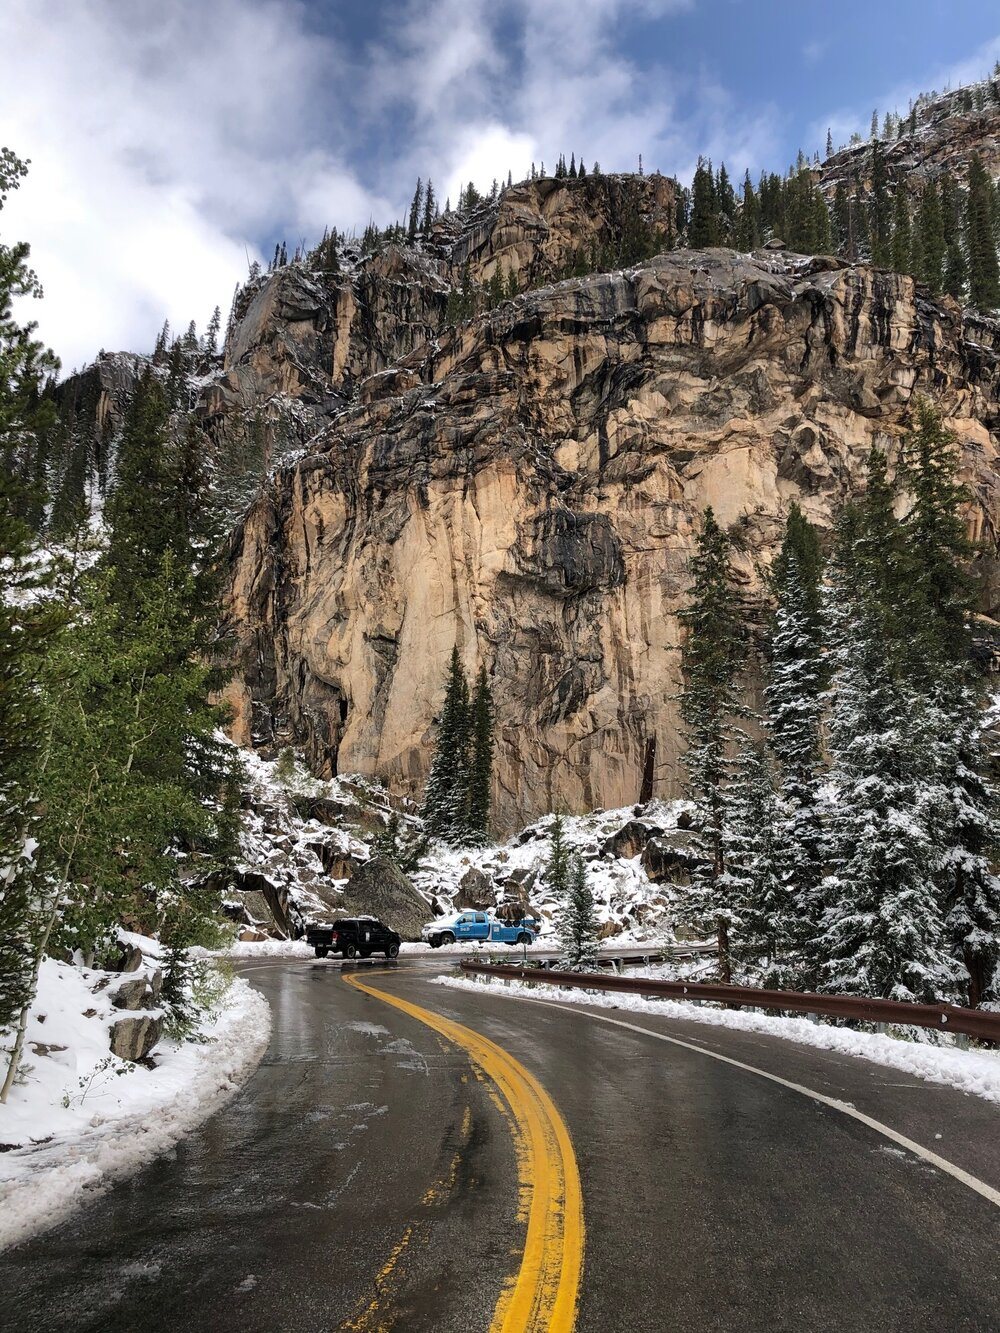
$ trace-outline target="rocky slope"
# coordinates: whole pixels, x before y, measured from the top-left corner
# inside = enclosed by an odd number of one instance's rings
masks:
[[[976,497],[971,527],[994,551],[1000,510],[996,473],[998,330],[990,323],[965,321],[955,305],[933,303],[911,280],[832,260],[709,252],[667,253],[639,267],[537,289],[426,341],[417,303],[410,330],[381,352],[332,354],[364,335],[354,317],[341,333],[310,320],[260,314],[257,341],[243,328],[228,355],[244,367],[292,341],[314,369],[317,345],[330,352],[315,384],[352,401],[327,413],[301,457],[276,471],[233,535],[229,625],[241,669],[232,687],[236,735],[245,742],[297,741],[319,774],[357,771],[414,795],[425,779],[446,662],[456,642],[470,672],[487,665],[497,704],[496,809],[500,830],[510,830],[557,806],[579,811],[674,795],[678,786],[679,610],[699,513],[709,503],[740,543],[739,572],[752,591],[775,548],[792,498],[824,529],[858,481],[872,443],[893,447],[916,391],[935,395],[964,443],[967,475]],[[515,251],[532,231],[522,218],[505,242],[498,219],[481,242],[463,241],[480,269]],[[992,558],[984,558],[984,611],[996,609]],[[543,265],[555,231],[550,228],[525,262]],[[552,200],[536,190],[541,217]],[[379,299],[399,301],[391,282]]]
[[[906,179],[912,190],[946,171],[959,183],[964,183],[971,157],[978,153],[993,180],[1000,176],[1000,80],[993,79],[966,89],[917,99],[916,108],[916,128],[912,129],[904,117],[902,133],[897,137],[882,141],[890,179]],[[830,199],[838,179],[868,184],[872,146],[865,142],[848,146],[830,155],[820,167],[819,178]]]

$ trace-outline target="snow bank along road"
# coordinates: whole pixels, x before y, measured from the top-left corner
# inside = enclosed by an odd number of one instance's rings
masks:
[[[475,1332],[657,1330],[929,1332],[1000,1330],[1000,1206],[1000,1126],[996,1104],[874,1064],[760,1034],[645,1014],[613,1027],[607,1012],[431,985],[441,963],[345,968],[306,960],[265,960],[242,968],[273,1006],[273,1040],[263,1063],[237,1097],[176,1149],[49,1234],[0,1256],[5,1327],[29,1330],[382,1330]],[[960,1169],[956,1177],[832,1104],[841,1101]],[[985,1195],[962,1181],[963,1172],[988,1187]]]

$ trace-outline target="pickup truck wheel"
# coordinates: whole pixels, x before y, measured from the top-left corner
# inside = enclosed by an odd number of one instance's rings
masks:
[[[456,936],[451,931],[445,931],[438,937],[440,945],[450,945],[456,943]]]
[[[521,932],[517,935],[516,944],[521,945],[527,945],[531,943],[531,936],[525,932]]]
[[[315,946],[315,956],[322,959],[326,957],[328,953],[328,947],[324,946]]]
[[[352,959],[357,956],[357,948],[353,945],[346,945],[343,951],[346,958]]]
[[[397,957],[399,953],[399,946],[395,944],[391,944],[386,948],[385,953],[386,957],[392,959]]]

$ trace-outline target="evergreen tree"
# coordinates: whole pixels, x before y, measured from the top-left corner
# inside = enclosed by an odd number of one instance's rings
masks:
[[[793,913],[784,931],[787,938],[795,941],[799,980],[814,986],[816,978],[815,936],[821,910],[820,889],[824,868],[820,784],[823,669],[818,570],[810,568],[810,550],[796,549],[794,529],[786,531],[783,568],[776,582],[777,604],[771,640],[771,674],[765,693],[768,737],[777,763],[779,785],[778,806],[774,813],[774,858],[788,911]]]
[[[690,567],[692,582],[689,605],[679,614],[685,633],[682,657],[684,684],[681,702],[687,748],[683,761],[687,769],[686,793],[694,804],[699,863],[693,879],[690,907],[695,924],[717,930],[720,980],[731,980],[729,933],[734,916],[725,878],[724,831],[734,717],[744,710],[736,684],[745,653],[740,607],[732,585],[729,561],[729,541],[708,508]]]
[[[968,256],[968,281],[971,304],[982,310],[992,310],[1000,306],[1000,267],[998,263],[994,223],[991,182],[978,154],[973,154],[970,160],[966,209],[966,245]]]
[[[914,424],[903,445],[903,476],[913,502],[903,523],[910,559],[911,635],[909,639],[908,675],[929,701],[935,726],[935,756],[939,796],[934,828],[935,875],[953,953],[966,969],[969,1004],[976,1005],[997,995],[997,965],[1000,958],[1000,883],[991,868],[1000,845],[995,792],[988,778],[989,761],[984,747],[982,713],[971,665],[970,621],[975,608],[975,584],[967,569],[974,551],[961,513],[969,497],[958,480],[958,442],[929,400],[918,399]]]
[[[559,967],[564,970],[579,972],[596,970],[599,944],[597,915],[584,861],[578,852],[569,857],[568,876],[568,887],[563,898],[559,927],[560,958]]]
[[[433,758],[424,798],[423,815],[427,831],[430,836],[452,844],[460,844],[465,836],[467,824],[467,787],[470,750],[470,702],[466,676],[457,647],[453,649],[446,686],[444,703]]]
[[[688,238],[691,248],[703,248],[718,245],[720,240],[715,183],[711,163],[699,158],[692,185],[692,204]]]
[[[924,700],[904,677],[900,644],[906,621],[906,541],[893,511],[895,495],[885,479],[885,458],[874,450],[869,465],[869,485],[861,507],[842,516],[831,583],[830,614],[833,646],[832,705],[829,724],[831,801],[828,831],[829,876],[824,884],[825,907],[818,947],[823,957],[822,982],[831,991],[877,995],[900,1000],[937,1000],[954,995],[959,972],[950,953],[932,875],[934,858],[931,824],[935,795],[932,715]]]
[[[558,812],[553,818],[551,827],[549,856],[544,869],[545,882],[551,894],[560,902],[565,900],[569,890],[571,867],[571,859],[570,850],[566,842],[565,831],[565,823],[562,815]]]
[[[436,201],[432,181],[428,179],[425,192],[422,231],[425,236],[429,235],[431,227],[437,215],[436,210]]]
[[[415,239],[421,218],[421,211],[424,205],[424,194],[422,180],[418,177],[414,195],[410,207],[408,221],[407,235],[411,241]]]
[[[917,228],[919,262],[915,265],[917,278],[926,283],[933,295],[939,295],[943,290],[946,246],[940,197],[936,181],[926,183],[922,192],[918,213]]]
[[[732,910],[732,952],[758,985],[781,988],[792,981],[791,959],[796,925],[795,906],[781,872],[777,807],[763,747],[743,737],[739,749],[724,836],[726,866],[725,879]]]
[[[218,340],[221,324],[221,311],[218,304],[214,309],[207,328],[204,341],[204,349],[207,356],[214,357],[218,354]]]
[[[880,144],[877,140],[872,144],[871,157],[871,194],[869,206],[869,228],[871,259],[875,265],[888,268],[892,264],[891,236],[891,205],[888,195],[888,174],[885,156]]]
[[[484,845],[488,841],[491,803],[494,738],[494,722],[492,696],[486,671],[483,665],[478,674],[471,704],[470,731],[470,761],[468,773],[467,820],[468,835],[471,845]]]
[[[826,157],[828,158],[833,155],[834,149],[834,145],[832,135],[832,130],[828,128],[826,139]]]
[[[759,248],[763,241],[762,233],[759,201],[747,170],[743,185],[743,195],[736,228],[736,245],[741,251],[750,252]]]
[[[856,258],[851,211],[851,202],[846,181],[840,178],[836,183],[832,212],[832,228],[833,240],[837,254],[849,258]]]
[[[735,230],[737,207],[735,194],[724,163],[720,165],[716,180],[715,196],[716,208],[719,218],[719,233],[721,241],[727,241],[731,239]]]
[[[898,274],[907,274],[912,272],[912,254],[910,208],[905,185],[901,179],[897,184],[894,202],[892,241],[892,267]]]

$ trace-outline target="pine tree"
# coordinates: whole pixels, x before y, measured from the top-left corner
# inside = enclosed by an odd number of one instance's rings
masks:
[[[919,258],[915,265],[916,277],[928,285],[933,295],[939,295],[943,290],[946,247],[940,197],[936,181],[926,183],[922,192],[917,218],[916,234],[918,238],[917,251]]]
[[[492,696],[486,671],[483,665],[478,674],[471,704],[470,731],[470,760],[468,772],[467,817],[468,840],[471,845],[485,845],[488,840],[491,804],[494,737],[494,722]]]
[[[444,702],[433,759],[424,797],[423,815],[427,831],[430,836],[452,844],[460,844],[467,831],[467,786],[470,749],[470,709],[468,684],[457,646],[453,649],[446,685]]]
[[[791,934],[796,940],[800,981],[814,985],[816,972],[815,937],[820,911],[819,887],[823,876],[823,837],[820,788],[823,669],[823,627],[820,585],[822,561],[817,535],[794,504],[772,578],[777,601],[771,639],[771,672],[765,692],[767,730],[778,773],[778,805],[775,815],[775,836],[782,883],[795,919]]]
[[[736,232],[736,245],[741,251],[750,252],[759,248],[763,239],[762,234],[759,201],[747,170],[743,185],[743,196],[738,218]]]
[[[833,155],[834,150],[834,146],[832,134],[832,130],[828,128],[826,139],[826,157],[828,158]]]
[[[424,204],[424,193],[422,180],[418,177],[414,195],[410,206],[407,233],[409,240],[414,240],[417,234],[421,216],[421,211]]]
[[[968,1000],[973,1006],[997,995],[997,965],[1000,960],[1000,883],[991,868],[1000,845],[995,792],[988,778],[989,764],[984,745],[982,712],[971,665],[970,620],[975,608],[976,585],[967,570],[974,551],[961,513],[969,498],[958,478],[959,459],[957,440],[929,400],[918,399],[913,427],[903,443],[902,472],[913,503],[903,523],[910,559],[911,635],[909,639],[908,675],[929,702],[935,727],[934,743],[939,796],[934,828],[935,874],[952,950],[967,972]]]
[[[570,880],[570,852],[565,835],[565,822],[561,814],[557,813],[552,819],[549,856],[544,869],[544,878],[550,893],[558,901],[564,901],[568,893]]]
[[[744,736],[739,748],[724,835],[726,867],[725,880],[732,908],[732,949],[734,956],[752,976],[757,985],[783,987],[793,980],[791,961],[796,923],[794,902],[782,874],[778,829],[778,813],[764,749]]]
[[[869,206],[869,231],[872,262],[877,266],[889,268],[892,262],[891,239],[891,206],[888,196],[888,175],[885,155],[877,139],[873,144],[871,154],[871,196]]]
[[[214,309],[206,331],[204,342],[204,351],[208,357],[215,357],[218,352],[218,340],[221,324],[221,311],[218,304]]]
[[[711,163],[699,158],[692,185],[692,206],[688,240],[691,248],[704,248],[719,244],[719,224],[717,210],[715,183]]]
[[[994,233],[991,182],[978,154],[973,154],[970,160],[966,209],[966,245],[968,256],[968,275],[970,302],[980,310],[992,310],[1000,306],[1000,268],[998,264],[996,240]]]
[[[897,184],[894,203],[892,242],[892,267],[896,273],[905,274],[912,272],[912,252],[910,211],[906,188],[901,179]]]
[[[421,229],[425,237],[429,235],[433,223],[436,217],[436,201],[432,181],[428,179],[426,187],[422,225]]]
[[[831,991],[877,995],[900,1000],[937,1000],[954,995],[959,971],[948,950],[943,917],[932,879],[934,856],[931,823],[935,796],[932,712],[906,678],[900,644],[907,620],[906,540],[893,511],[895,495],[885,478],[885,458],[874,450],[869,465],[869,485],[861,506],[842,515],[830,589],[830,614],[833,666],[829,731],[831,800],[827,843],[830,874],[823,886],[825,906],[818,946],[823,959],[822,982]]]
[[[716,928],[720,979],[731,980],[729,932],[733,914],[726,887],[724,836],[733,718],[744,710],[737,688],[737,678],[744,659],[745,649],[739,603],[733,589],[729,561],[729,541],[708,508],[690,566],[692,584],[689,605],[679,614],[685,633],[682,657],[684,686],[680,704],[687,746],[683,761],[687,769],[686,794],[694,804],[699,863],[694,878],[690,903],[694,924]]]
[[[568,874],[568,887],[563,896],[559,928],[560,959],[558,965],[561,969],[578,972],[596,970],[599,943],[597,915],[584,861],[578,852],[569,857]]]

